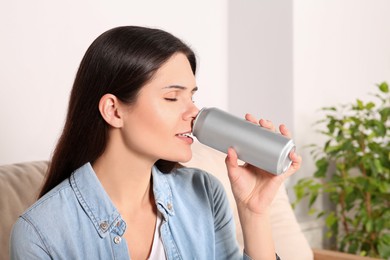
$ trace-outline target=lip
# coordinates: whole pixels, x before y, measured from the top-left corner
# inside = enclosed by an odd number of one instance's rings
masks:
[[[193,132],[190,130],[188,131],[176,134],[177,135],[189,135]]]
[[[181,140],[189,144],[192,144],[193,142],[192,131],[187,131],[185,132],[176,134],[175,136],[179,138]]]

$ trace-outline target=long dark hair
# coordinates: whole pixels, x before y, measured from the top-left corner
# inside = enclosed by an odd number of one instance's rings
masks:
[[[162,30],[135,26],[125,26],[111,29],[105,32],[96,39],[87,50],[80,64],[71,92],[66,120],[62,134],[59,139],[50,162],[45,181],[39,196],[41,197],[62,181],[70,176],[72,172],[87,162],[94,162],[104,151],[106,147],[109,126],[101,116],[98,107],[99,101],[104,94],[110,93],[114,95],[120,100],[129,104],[134,104],[140,89],[149,81],[157,70],[175,53],[182,53],[186,55],[190,63],[194,76],[196,71],[196,58],[192,50],[183,42],[171,34]],[[165,172],[170,171],[175,166],[174,162],[159,160],[156,164],[159,169]]]

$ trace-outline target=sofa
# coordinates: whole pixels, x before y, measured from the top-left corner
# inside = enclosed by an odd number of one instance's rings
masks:
[[[33,161],[0,166],[0,255],[0,259],[9,259],[9,237],[13,224],[21,213],[31,205],[36,199],[46,171],[48,166],[48,161]],[[314,259],[318,260],[333,259],[360,259],[360,257],[323,250],[311,250],[309,244],[301,230],[289,202],[285,187],[282,185],[272,204],[271,213],[272,227],[276,250],[279,256],[283,259],[294,260],[309,260]],[[242,248],[242,236],[238,216],[233,197],[231,192],[224,161],[226,155],[196,142],[193,145],[193,157],[191,161],[185,164],[185,166],[201,168],[215,175],[224,185],[232,208],[234,212],[237,225],[237,238]],[[369,258],[361,258],[366,260]]]

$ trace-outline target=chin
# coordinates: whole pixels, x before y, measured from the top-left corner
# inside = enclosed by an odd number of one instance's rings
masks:
[[[172,154],[165,160],[172,161],[181,163],[185,163],[191,160],[192,158],[192,153],[191,149],[185,150],[177,150],[180,152],[177,154]]]
[[[187,157],[189,158],[184,158],[180,160],[178,160],[178,162],[183,163],[185,163],[191,160],[192,158],[192,153],[191,156]]]

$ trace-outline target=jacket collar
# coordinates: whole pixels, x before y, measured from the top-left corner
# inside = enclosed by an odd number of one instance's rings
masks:
[[[88,216],[97,231],[102,238],[108,235],[113,229],[118,235],[122,236],[126,228],[126,224],[122,219],[118,211],[109,197],[96,175],[90,163],[87,163],[75,171],[70,177],[70,184],[80,204]],[[173,217],[174,212],[171,188],[169,185],[166,175],[158,170],[157,166],[153,166],[152,170],[153,186],[153,190],[156,204],[161,213],[166,217],[165,212]]]
[[[79,202],[95,227],[100,236],[104,237],[108,235],[112,229],[117,228],[119,235],[123,235],[126,225],[122,220],[120,215],[97,177],[90,163],[87,163],[75,171],[70,178],[70,183]]]
[[[167,174],[165,174],[158,170],[158,168],[154,165],[152,168],[153,188],[156,204],[158,206],[160,205],[163,210],[167,213],[172,216],[175,215],[174,211],[171,187],[170,186],[167,179]],[[159,209],[164,216],[165,216],[164,212],[163,212]],[[168,174],[172,174],[174,173],[170,173]]]

